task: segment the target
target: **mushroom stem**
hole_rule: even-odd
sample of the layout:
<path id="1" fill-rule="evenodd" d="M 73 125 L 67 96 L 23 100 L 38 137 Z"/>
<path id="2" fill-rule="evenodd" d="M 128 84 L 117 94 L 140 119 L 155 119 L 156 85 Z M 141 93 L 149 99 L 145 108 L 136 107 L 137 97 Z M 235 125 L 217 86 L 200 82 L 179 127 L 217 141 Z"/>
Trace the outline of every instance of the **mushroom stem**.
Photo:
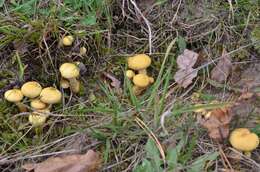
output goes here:
<path id="1" fill-rule="evenodd" d="M 74 93 L 78 93 L 80 89 L 80 85 L 79 81 L 75 78 L 71 78 L 69 79 L 71 91 Z"/>
<path id="2" fill-rule="evenodd" d="M 141 69 L 143 70 L 138 70 L 138 73 L 141 74 L 147 74 L 147 73 L 146 69 Z"/>
<path id="3" fill-rule="evenodd" d="M 145 88 L 142 88 L 137 86 L 133 86 L 133 92 L 135 96 L 136 94 L 136 96 L 140 95 Z"/>
<path id="4" fill-rule="evenodd" d="M 26 107 L 23 103 L 19 102 L 15 102 L 15 103 L 18 108 L 20 112 L 27 112 L 27 108 Z"/>
<path id="5" fill-rule="evenodd" d="M 250 158 L 251 156 L 251 152 L 250 151 L 246 151 L 245 153 L 244 151 L 245 156 L 246 156 Z"/>

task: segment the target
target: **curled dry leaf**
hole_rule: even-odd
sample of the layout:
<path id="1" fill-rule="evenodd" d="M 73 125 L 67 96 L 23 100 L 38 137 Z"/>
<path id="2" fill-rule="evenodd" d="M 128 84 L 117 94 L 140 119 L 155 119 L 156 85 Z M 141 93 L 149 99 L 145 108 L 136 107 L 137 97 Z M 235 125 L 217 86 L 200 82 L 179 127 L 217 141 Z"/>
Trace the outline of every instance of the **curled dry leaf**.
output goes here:
<path id="1" fill-rule="evenodd" d="M 201 125 L 208 130 L 208 133 L 211 138 L 216 140 L 220 140 L 220 141 L 228 137 L 229 133 L 229 124 L 231 121 L 232 117 L 230 113 L 230 109 L 228 108 L 220 108 L 212 110 L 210 116 L 207 118 L 199 118 L 199 120 L 198 120 Z"/>
<path id="2" fill-rule="evenodd" d="M 94 172 L 98 171 L 101 161 L 101 160 L 98 154 L 92 150 L 90 150 L 85 154 L 81 155 L 77 154 L 64 156 L 62 157 L 51 157 L 44 161 L 40 163 L 32 164 L 26 164 L 21 167 L 26 170 L 28 172 L 33 170 L 35 172 Z"/>
<path id="3" fill-rule="evenodd" d="M 192 68 L 195 64 L 198 58 L 198 54 L 190 50 L 186 49 L 185 49 L 183 53 L 177 57 L 177 62 L 178 68 L 183 69 L 187 69 Z"/>
<path id="4" fill-rule="evenodd" d="M 192 68 L 195 64 L 198 58 L 198 54 L 190 50 L 186 49 L 185 49 L 183 53 L 177 57 L 177 63 L 179 70 L 175 73 L 174 78 L 176 82 L 180 85 L 185 88 L 191 84 L 194 77 L 195 78 L 197 75 L 197 70 L 195 70 Z"/>
<path id="5" fill-rule="evenodd" d="M 232 67 L 231 59 L 229 55 L 227 53 L 225 49 L 224 49 L 222 53 L 222 57 L 218 62 L 216 66 L 212 69 L 211 74 L 211 79 L 215 81 L 220 83 L 224 83 L 227 79 L 231 71 Z"/>
<path id="6" fill-rule="evenodd" d="M 174 78 L 176 82 L 180 85 L 185 88 L 191 84 L 194 77 L 195 78 L 197 75 L 197 70 L 190 68 L 186 69 L 180 69 L 175 73 Z"/>
<path id="7" fill-rule="evenodd" d="M 111 86 L 112 86 L 117 89 L 120 89 L 121 83 L 115 76 L 109 73 L 105 72 L 103 72 L 103 75 L 107 78 L 113 82 L 111 82 Z"/>

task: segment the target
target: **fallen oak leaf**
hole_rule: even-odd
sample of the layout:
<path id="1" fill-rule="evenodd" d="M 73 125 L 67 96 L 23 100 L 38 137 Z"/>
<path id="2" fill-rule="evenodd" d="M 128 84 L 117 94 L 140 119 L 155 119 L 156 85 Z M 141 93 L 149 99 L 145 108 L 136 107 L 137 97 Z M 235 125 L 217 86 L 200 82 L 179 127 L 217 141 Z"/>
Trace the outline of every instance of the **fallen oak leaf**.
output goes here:
<path id="1" fill-rule="evenodd" d="M 180 85 L 185 88 L 191 84 L 194 77 L 195 78 L 197 75 L 197 70 L 196 70 L 192 68 L 195 64 L 198 58 L 198 54 L 190 50 L 186 49 L 185 48 L 184 52 L 177 57 L 177 63 L 179 70 L 175 73 L 174 78 L 175 81 Z"/>
<path id="2" fill-rule="evenodd" d="M 209 118 L 204 118 L 200 117 L 198 120 L 201 125 L 208 130 L 208 135 L 209 133 L 210 138 L 221 141 L 229 136 L 229 123 L 231 122 L 232 116 L 230 113 L 230 109 L 228 108 L 219 108 L 211 111 L 209 116 L 207 117 Z"/>
<path id="3" fill-rule="evenodd" d="M 187 69 L 192 68 L 195 64 L 198 58 L 199 54 L 187 49 L 185 49 L 184 52 L 177 57 L 177 62 L 178 68 L 183 69 Z"/>
<path id="4" fill-rule="evenodd" d="M 192 81 L 197 75 L 197 70 L 190 68 L 186 69 L 180 69 L 176 72 L 174 76 L 174 80 L 180 85 L 185 88 L 189 86 L 192 82 Z"/>
<path id="5" fill-rule="evenodd" d="M 222 57 L 218 62 L 216 66 L 212 69 L 211 74 L 211 79 L 215 81 L 220 83 L 224 83 L 227 79 L 231 71 L 232 67 L 231 59 L 229 55 L 227 53 L 225 49 L 224 49 L 222 53 Z"/>
<path id="6" fill-rule="evenodd" d="M 121 82 L 113 75 L 109 73 L 105 72 L 103 72 L 103 75 L 107 78 L 111 80 L 113 82 L 109 83 L 112 84 L 110 85 L 117 89 L 120 89 L 121 85 Z"/>
<path id="7" fill-rule="evenodd" d="M 26 170 L 27 170 L 27 172 L 34 170 L 34 172 L 94 172 L 98 171 L 101 161 L 101 160 L 98 154 L 92 150 L 89 150 L 86 154 L 80 155 L 79 154 L 69 155 L 61 157 L 51 157 L 44 161 L 40 163 L 32 164 L 26 164 L 21 167 Z"/>

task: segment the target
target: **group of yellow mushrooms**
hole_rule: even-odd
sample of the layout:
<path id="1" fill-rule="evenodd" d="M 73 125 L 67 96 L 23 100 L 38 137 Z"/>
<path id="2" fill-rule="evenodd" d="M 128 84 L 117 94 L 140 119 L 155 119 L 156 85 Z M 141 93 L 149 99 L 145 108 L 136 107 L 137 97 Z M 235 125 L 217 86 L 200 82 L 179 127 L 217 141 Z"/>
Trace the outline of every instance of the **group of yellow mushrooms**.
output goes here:
<path id="1" fill-rule="evenodd" d="M 154 78 L 148 75 L 146 70 L 151 64 L 151 59 L 148 55 L 144 54 L 139 54 L 128 58 L 127 61 L 129 70 L 126 71 L 126 76 L 131 80 L 132 80 L 134 85 L 132 90 L 135 95 L 140 95 L 148 86 L 154 82 Z"/>
<path id="2" fill-rule="evenodd" d="M 12 89 L 5 92 L 4 96 L 7 101 L 15 103 L 21 112 L 26 112 L 29 110 L 33 111 L 29 116 L 29 122 L 35 127 L 42 126 L 45 122 L 49 115 L 52 105 L 60 102 L 62 97 L 61 92 L 57 89 L 53 87 L 42 88 L 42 87 L 38 82 L 34 81 L 29 81 L 22 85 L 21 89 L 17 88 Z M 154 82 L 154 78 L 147 74 L 147 69 L 151 64 L 151 59 L 148 55 L 144 54 L 138 54 L 127 59 L 128 69 L 125 74 L 134 84 L 132 90 L 135 95 L 139 95 L 150 85 Z M 232 146 L 238 150 L 243 151 L 248 155 L 250 155 L 250 152 L 258 147 L 259 143 L 259 139 L 258 135 L 245 128 L 238 128 L 231 132 L 229 140 Z M 65 63 L 60 66 L 59 70 L 61 75 L 60 83 L 60 87 L 64 89 L 70 88 L 71 92 L 78 93 L 80 89 L 80 82 L 77 78 L 79 77 L 80 73 L 79 69 L 77 65 L 73 63 Z M 62 40 L 62 44 L 65 46 L 71 46 L 75 38 L 69 35 L 70 36 L 65 36 Z M 30 107 L 22 102 L 24 97 L 27 97 L 30 103 Z M 82 46 L 80 49 L 80 54 L 86 53 L 86 49 Z"/>
<path id="3" fill-rule="evenodd" d="M 34 127 L 38 127 L 43 125 L 48 117 L 52 106 L 54 104 L 60 103 L 62 97 L 62 93 L 57 88 L 51 87 L 42 88 L 41 84 L 35 81 L 30 81 L 23 84 L 21 88 L 16 88 L 9 90 L 5 92 L 4 96 L 7 101 L 12 102 L 16 104 L 20 112 L 24 112 L 33 111 L 29 115 L 29 121 Z M 77 65 L 73 63 L 64 63 L 59 68 L 61 75 L 60 86 L 64 89 L 70 88 L 73 93 L 79 93 L 80 83 L 77 77 L 79 77 L 79 69 Z M 30 106 L 25 103 L 22 102 L 29 102 Z M 22 100 L 26 97 L 25 101 Z"/>

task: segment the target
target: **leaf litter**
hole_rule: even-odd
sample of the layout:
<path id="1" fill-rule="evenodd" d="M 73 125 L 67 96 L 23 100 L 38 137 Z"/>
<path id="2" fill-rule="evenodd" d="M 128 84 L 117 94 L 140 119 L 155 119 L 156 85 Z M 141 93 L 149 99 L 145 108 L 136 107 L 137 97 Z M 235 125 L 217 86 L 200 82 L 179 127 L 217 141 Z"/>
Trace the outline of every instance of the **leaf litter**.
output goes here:
<path id="1" fill-rule="evenodd" d="M 211 79 L 219 83 L 224 83 L 227 79 L 230 74 L 232 67 L 231 58 L 227 53 L 225 49 L 224 49 L 222 53 L 222 57 L 218 62 L 216 66 L 212 69 L 211 74 Z"/>
<path id="2" fill-rule="evenodd" d="M 175 73 L 174 78 L 174 79 L 181 87 L 185 88 L 189 86 L 192 82 L 192 81 L 197 75 L 197 70 L 196 70 L 192 68 L 195 64 L 198 58 L 198 54 L 190 50 L 186 49 L 185 49 L 183 53 L 177 57 L 177 63 L 179 70 Z"/>
<path id="3" fill-rule="evenodd" d="M 89 150 L 86 154 L 81 154 L 83 155 L 78 154 L 68 155 L 60 157 L 51 157 L 44 161 L 39 163 L 31 164 L 25 164 L 21 167 L 24 169 L 28 172 L 34 171 L 35 172 L 94 172 L 98 171 L 99 168 L 101 163 L 101 159 L 98 153 L 94 152 L 93 150 Z"/>
<path id="4" fill-rule="evenodd" d="M 230 112 L 230 108 L 226 107 L 224 108 L 220 108 L 210 111 L 208 117 L 206 117 L 198 116 L 198 120 L 201 125 L 208 130 L 209 137 L 215 140 L 222 141 L 228 137 L 229 133 L 229 123 L 231 122 L 232 116 Z"/>

